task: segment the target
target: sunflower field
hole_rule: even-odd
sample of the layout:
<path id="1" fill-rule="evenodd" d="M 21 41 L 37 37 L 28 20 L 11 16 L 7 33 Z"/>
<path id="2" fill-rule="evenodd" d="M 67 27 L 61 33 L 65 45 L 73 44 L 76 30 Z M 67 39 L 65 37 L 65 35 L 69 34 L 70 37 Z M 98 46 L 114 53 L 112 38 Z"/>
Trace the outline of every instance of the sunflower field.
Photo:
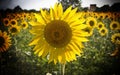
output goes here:
<path id="1" fill-rule="evenodd" d="M 72 6 L 69 7 L 65 10 L 63 10 L 63 7 L 61 3 L 57 3 L 59 4 L 55 4 L 54 8 L 46 9 L 40 9 L 40 11 L 25 11 L 15 12 L 7 13 L 9 12 L 0 13 L 0 55 L 1 75 L 10 75 L 8 74 L 17 75 L 119 75 L 120 63 L 120 13 L 118 12 L 104 12 L 78 11 L 77 7 L 73 8 Z"/>

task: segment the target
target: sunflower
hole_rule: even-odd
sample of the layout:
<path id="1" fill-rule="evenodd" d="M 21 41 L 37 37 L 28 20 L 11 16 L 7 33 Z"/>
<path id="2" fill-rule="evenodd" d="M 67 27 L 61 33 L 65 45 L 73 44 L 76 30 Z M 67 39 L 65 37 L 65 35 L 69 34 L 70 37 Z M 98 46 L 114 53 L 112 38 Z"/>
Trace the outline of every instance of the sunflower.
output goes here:
<path id="1" fill-rule="evenodd" d="M 111 39 L 112 43 L 119 44 L 120 46 L 120 33 L 116 33 L 112 35 Z"/>
<path id="2" fill-rule="evenodd" d="M 11 43 L 10 36 L 6 34 L 8 33 L 6 32 L 2 32 L 0 29 L 0 52 L 4 52 L 5 51 L 10 47 Z"/>
<path id="3" fill-rule="evenodd" d="M 105 13 L 101 13 L 99 14 L 100 16 L 101 21 L 103 19 L 105 19 L 105 15 L 106 17 Z"/>
<path id="4" fill-rule="evenodd" d="M 88 17 L 86 23 L 86 24 L 92 28 L 95 28 L 97 24 L 97 20 L 93 17 Z"/>
<path id="5" fill-rule="evenodd" d="M 17 25 L 17 20 L 15 19 L 11 19 L 10 21 L 10 25 Z"/>
<path id="6" fill-rule="evenodd" d="M 105 26 L 103 22 L 99 22 L 97 25 L 97 29 L 100 29 L 104 27 Z"/>
<path id="7" fill-rule="evenodd" d="M 21 24 L 21 28 L 25 29 L 28 28 L 28 23 L 25 21 L 24 20 Z"/>
<path id="8" fill-rule="evenodd" d="M 10 22 L 11 21 L 7 18 L 4 18 L 3 21 L 4 26 L 9 26 Z"/>
<path id="9" fill-rule="evenodd" d="M 25 19 L 27 17 L 27 13 L 24 13 L 23 11 L 22 15 Z"/>
<path id="10" fill-rule="evenodd" d="M 100 29 L 99 32 L 101 36 L 105 36 L 108 32 L 108 29 L 105 27 L 104 27 Z"/>
<path id="11" fill-rule="evenodd" d="M 11 19 L 11 14 L 9 12 L 7 15 L 6 13 L 6 18 Z"/>
<path id="12" fill-rule="evenodd" d="M 83 30 L 87 32 L 88 32 L 89 36 L 92 36 L 93 34 L 93 28 L 89 27 L 88 27 Z"/>
<path id="13" fill-rule="evenodd" d="M 112 21 L 110 24 L 111 31 L 112 30 L 118 30 L 120 27 L 120 25 L 118 21 Z"/>
<path id="14" fill-rule="evenodd" d="M 9 27 L 8 31 L 13 35 L 14 35 L 20 32 L 20 27 L 16 25 L 13 25 Z"/>
<path id="15" fill-rule="evenodd" d="M 32 16 L 31 15 L 27 15 L 27 17 L 26 17 L 28 21 L 32 20 Z"/>
<path id="16" fill-rule="evenodd" d="M 94 16 L 93 17 L 97 19 L 99 18 L 99 14 L 94 12 Z"/>
<path id="17" fill-rule="evenodd" d="M 38 54 L 38 56 L 43 56 L 41 57 L 49 56 L 48 59 L 49 59 L 49 63 L 53 61 L 56 65 L 57 62 L 59 62 L 62 64 L 66 64 L 64 63 L 69 62 L 75 60 L 76 60 L 76 55 L 79 56 L 81 56 L 83 46 L 82 42 L 85 42 L 89 40 L 85 37 L 89 35 L 88 34 L 88 33 L 82 30 L 88 26 L 86 25 L 84 25 L 85 19 L 83 19 L 81 15 L 77 14 L 77 8 L 72 9 L 72 6 L 68 7 L 65 12 L 63 12 L 63 8 L 61 3 L 57 4 L 55 4 L 54 8 L 51 7 L 50 9 L 50 13 L 47 12 L 42 9 L 40 11 L 42 12 L 39 14 L 35 14 L 35 16 L 37 20 L 37 22 L 30 22 L 31 26 L 32 24 L 32 30 L 31 28 L 30 32 L 35 35 L 32 41 L 29 45 L 35 45 L 34 49 L 35 54 Z"/>
<path id="18" fill-rule="evenodd" d="M 107 12 L 105 16 L 105 18 L 110 19 L 112 15 L 111 12 Z"/>

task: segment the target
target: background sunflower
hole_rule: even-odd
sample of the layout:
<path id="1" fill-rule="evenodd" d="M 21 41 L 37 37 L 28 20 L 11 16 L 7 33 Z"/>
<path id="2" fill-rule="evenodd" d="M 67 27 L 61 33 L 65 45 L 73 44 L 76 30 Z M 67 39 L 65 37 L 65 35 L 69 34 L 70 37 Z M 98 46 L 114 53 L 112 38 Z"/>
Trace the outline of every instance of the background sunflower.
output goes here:
<path id="1" fill-rule="evenodd" d="M 116 44 L 119 44 L 120 46 L 120 33 L 116 33 L 111 36 L 111 41 Z"/>
<path id="2" fill-rule="evenodd" d="M 100 22 L 96 25 L 98 30 L 99 29 L 100 29 L 104 27 L 105 26 L 104 23 Z"/>
<path id="3" fill-rule="evenodd" d="M 22 21 L 20 26 L 22 27 L 20 28 L 27 29 L 28 27 L 28 23 L 26 21 Z"/>
<path id="4" fill-rule="evenodd" d="M 18 25 L 18 23 L 16 19 L 11 19 L 10 21 L 10 25 Z"/>
<path id="5" fill-rule="evenodd" d="M 11 40 L 9 39 L 11 39 L 9 35 L 7 35 L 7 32 L 2 32 L 0 29 L 0 52 L 2 52 L 7 51 L 11 44 Z"/>
<path id="6" fill-rule="evenodd" d="M 100 29 L 99 32 L 101 36 L 105 36 L 108 32 L 108 29 L 105 27 L 104 27 Z"/>
<path id="7" fill-rule="evenodd" d="M 86 21 L 86 24 L 92 28 L 95 28 L 97 24 L 97 20 L 93 17 L 88 17 Z"/>
<path id="8" fill-rule="evenodd" d="M 3 24 L 6 26 L 9 26 L 10 24 L 10 20 L 8 18 L 4 18 L 3 20 Z"/>
<path id="9" fill-rule="evenodd" d="M 110 24 L 111 31 L 112 30 L 118 30 L 120 27 L 120 26 L 119 22 L 116 21 L 112 21 Z"/>
<path id="10" fill-rule="evenodd" d="M 8 30 L 10 34 L 14 35 L 20 32 L 20 26 L 15 25 L 11 25 L 13 26 L 10 26 Z"/>

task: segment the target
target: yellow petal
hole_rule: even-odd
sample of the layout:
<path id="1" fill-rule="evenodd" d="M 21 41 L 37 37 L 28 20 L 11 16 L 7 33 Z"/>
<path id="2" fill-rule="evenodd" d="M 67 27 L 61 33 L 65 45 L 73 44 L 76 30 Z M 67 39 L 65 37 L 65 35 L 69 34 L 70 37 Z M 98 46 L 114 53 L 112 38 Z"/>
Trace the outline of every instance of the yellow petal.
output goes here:
<path id="1" fill-rule="evenodd" d="M 62 20 L 69 15 L 70 12 L 72 8 L 72 6 L 70 6 L 70 7 L 66 9 L 66 10 L 63 14 L 62 18 L 60 19 Z"/>
<path id="2" fill-rule="evenodd" d="M 30 21 L 29 24 L 32 26 L 34 26 L 43 25 L 39 22 Z"/>
<path id="3" fill-rule="evenodd" d="M 36 17 L 38 22 L 41 22 L 39 23 L 45 25 L 46 24 L 45 21 L 40 14 L 35 14 L 35 18 Z"/>
<path id="4" fill-rule="evenodd" d="M 88 27 L 89 26 L 82 24 L 78 25 L 72 27 L 73 30 L 78 31 L 81 32 L 79 31 Z M 73 31 L 73 32 L 74 32 L 75 31 Z"/>
<path id="5" fill-rule="evenodd" d="M 72 10 L 71 11 L 67 17 L 66 16 L 65 21 L 69 22 L 68 21 L 72 18 L 71 17 L 75 15 L 78 8 L 76 8 Z"/>
<path id="6" fill-rule="evenodd" d="M 58 61 L 61 62 L 62 60 L 62 56 L 58 55 Z"/>
<path id="7" fill-rule="evenodd" d="M 37 40 L 33 40 L 29 45 L 29 46 L 33 45 L 36 45 L 37 44 L 39 39 L 35 39 Z"/>
<path id="8" fill-rule="evenodd" d="M 42 48 L 43 47 L 40 47 L 34 51 L 34 54 L 38 54 Z"/>
<path id="9" fill-rule="evenodd" d="M 74 26 L 83 24 L 85 21 L 85 19 L 81 19 L 77 20 L 73 22 L 69 22 L 69 23 L 72 28 Z"/>
<path id="10" fill-rule="evenodd" d="M 78 46 L 74 43 L 72 41 L 72 43 L 68 45 L 73 52 L 78 55 L 80 55 L 80 50 Z"/>
<path id="11" fill-rule="evenodd" d="M 44 51 L 44 47 L 41 47 L 43 48 L 39 51 L 38 56 L 41 56 L 42 55 Z"/>
<path id="12" fill-rule="evenodd" d="M 57 2 L 54 6 L 54 10 L 53 8 L 54 12 L 54 17 L 55 19 L 59 19 L 58 14 L 58 6 Z"/>
<path id="13" fill-rule="evenodd" d="M 63 8 L 61 2 L 58 6 L 58 10 L 59 8 L 58 12 L 58 16 L 60 19 L 63 14 Z"/>
<path id="14" fill-rule="evenodd" d="M 73 36 L 80 36 L 78 37 L 82 36 L 81 37 L 89 36 L 89 33 L 84 31 L 80 31 L 76 30 L 76 32 L 74 29 L 73 34 Z"/>
<path id="15" fill-rule="evenodd" d="M 54 13 L 53 15 L 54 11 L 52 7 L 50 7 L 50 14 L 51 20 L 54 20 Z"/>
<path id="16" fill-rule="evenodd" d="M 46 13 L 46 12 L 41 9 L 40 12 L 41 10 L 41 14 L 43 18 L 43 19 L 45 22 L 46 23 L 47 23 L 51 20 L 47 18 L 49 18 L 49 17 Z"/>

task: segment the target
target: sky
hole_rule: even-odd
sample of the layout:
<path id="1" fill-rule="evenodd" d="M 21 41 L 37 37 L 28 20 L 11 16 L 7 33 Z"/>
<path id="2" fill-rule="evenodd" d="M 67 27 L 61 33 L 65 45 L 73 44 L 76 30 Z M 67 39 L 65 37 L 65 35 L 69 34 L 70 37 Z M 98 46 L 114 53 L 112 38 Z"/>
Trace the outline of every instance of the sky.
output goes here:
<path id="1" fill-rule="evenodd" d="M 9 8 L 13 9 L 14 7 L 18 5 L 23 9 L 29 9 L 27 10 L 31 9 L 34 9 L 39 10 L 41 8 L 49 8 L 49 7 L 54 5 L 57 1 L 58 0 L 0 0 L 0 9 L 3 8 L 4 9 Z M 115 3 L 118 2 L 120 2 L 120 0 L 82 0 L 82 5 L 81 3 L 82 7 L 89 7 L 91 3 L 92 4 L 97 4 L 97 7 L 100 7 L 104 5 L 109 4 L 110 6 Z"/>
<path id="2" fill-rule="evenodd" d="M 33 9 L 40 10 L 40 8 L 49 8 L 49 7 L 54 5 L 57 1 L 58 0 L 0 0 L 0 9 L 3 8 L 4 9 L 8 8 L 12 8 L 12 10 L 15 6 L 19 5 L 22 9 Z"/>
<path id="3" fill-rule="evenodd" d="M 120 2 L 120 0 L 82 0 L 82 5 L 81 3 L 82 7 L 89 7 L 91 3 L 92 4 L 97 4 L 97 7 L 100 7 L 104 5 L 108 5 L 107 4 L 111 6 L 113 4 L 117 2 Z"/>

